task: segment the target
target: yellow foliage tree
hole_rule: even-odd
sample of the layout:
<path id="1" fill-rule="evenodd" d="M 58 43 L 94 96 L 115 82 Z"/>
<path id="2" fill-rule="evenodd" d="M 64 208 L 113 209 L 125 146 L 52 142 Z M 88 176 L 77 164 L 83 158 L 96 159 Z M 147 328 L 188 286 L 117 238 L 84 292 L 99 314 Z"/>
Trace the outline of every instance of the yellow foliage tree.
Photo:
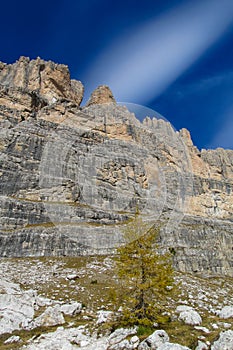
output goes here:
<path id="1" fill-rule="evenodd" d="M 137 324 L 146 326 L 150 326 L 154 323 L 162 320 L 161 314 L 165 312 L 165 306 L 167 298 L 174 292 L 174 287 L 172 287 L 174 281 L 172 263 L 170 254 L 160 254 L 158 251 L 158 245 L 156 241 L 160 230 L 153 225 L 143 222 L 139 215 L 136 215 L 135 220 L 127 226 L 124 232 L 125 244 L 121 246 L 117 249 L 116 266 L 116 270 L 119 280 L 119 293 L 118 297 L 123 304 L 122 321 L 123 325 L 132 325 Z"/>

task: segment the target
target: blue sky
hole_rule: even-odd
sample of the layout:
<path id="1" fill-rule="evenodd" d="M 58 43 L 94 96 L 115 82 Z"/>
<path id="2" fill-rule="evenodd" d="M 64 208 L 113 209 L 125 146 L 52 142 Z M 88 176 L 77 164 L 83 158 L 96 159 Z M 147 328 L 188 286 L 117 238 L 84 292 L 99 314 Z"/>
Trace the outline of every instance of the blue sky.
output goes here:
<path id="1" fill-rule="evenodd" d="M 0 60 L 11 64 L 22 55 L 32 58 L 40 57 L 69 65 L 71 77 L 83 81 L 86 91 L 85 100 L 95 87 L 101 84 L 109 85 L 118 101 L 130 102 L 144 105 L 157 111 L 169 120 L 177 130 L 183 127 L 189 128 L 195 144 L 200 148 L 210 148 L 223 147 L 233 149 L 233 0 L 227 0 L 116 0 L 51 0 L 36 2 L 10 0 L 1 4 L 1 41 Z"/>

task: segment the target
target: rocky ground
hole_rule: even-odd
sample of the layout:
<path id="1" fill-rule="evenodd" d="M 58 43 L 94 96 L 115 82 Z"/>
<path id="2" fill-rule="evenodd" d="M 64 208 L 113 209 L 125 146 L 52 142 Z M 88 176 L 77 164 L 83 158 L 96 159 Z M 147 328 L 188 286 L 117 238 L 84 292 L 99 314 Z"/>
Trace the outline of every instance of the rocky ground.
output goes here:
<path id="1" fill-rule="evenodd" d="M 128 329 L 118 329 L 113 332 L 107 324 L 115 312 L 110 296 L 109 290 L 117 287 L 117 280 L 113 268 L 113 261 L 111 257 L 91 257 L 71 258 L 36 258 L 0 259 L 1 280 L 0 285 L 0 349 L 26 349 L 30 350 L 39 349 L 69 349 L 107 350 L 134 349 L 145 350 L 149 349 L 172 350 L 192 349 L 199 350 L 233 350 L 233 286 L 231 278 L 203 277 L 186 274 L 176 273 L 176 282 L 180 284 L 179 291 L 175 299 L 169 301 L 169 311 L 170 321 L 163 324 L 156 324 L 154 329 L 143 329 L 143 327 Z"/>

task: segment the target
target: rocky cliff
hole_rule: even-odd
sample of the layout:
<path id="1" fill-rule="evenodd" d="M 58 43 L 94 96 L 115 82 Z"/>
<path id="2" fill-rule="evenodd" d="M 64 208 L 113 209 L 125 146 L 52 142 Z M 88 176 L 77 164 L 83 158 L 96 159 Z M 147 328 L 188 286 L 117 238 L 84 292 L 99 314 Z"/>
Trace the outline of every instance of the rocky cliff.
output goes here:
<path id="1" fill-rule="evenodd" d="M 177 133 L 166 120 L 145 117 L 142 123 L 124 106 L 118 105 L 108 87 L 102 85 L 93 92 L 86 106 L 80 107 L 84 89 L 82 83 L 71 79 L 67 66 L 44 61 L 39 58 L 32 60 L 22 57 L 11 66 L 0 62 L 0 195 L 1 207 L 0 230 L 0 256 L 22 256 L 104 254 L 113 250 L 122 240 L 122 227 L 132 219 L 137 207 L 145 220 L 161 225 L 160 242 L 162 248 L 170 249 L 174 256 L 174 264 L 179 270 L 233 275 L 233 151 L 221 149 L 199 151 L 194 145 L 186 128 Z"/>

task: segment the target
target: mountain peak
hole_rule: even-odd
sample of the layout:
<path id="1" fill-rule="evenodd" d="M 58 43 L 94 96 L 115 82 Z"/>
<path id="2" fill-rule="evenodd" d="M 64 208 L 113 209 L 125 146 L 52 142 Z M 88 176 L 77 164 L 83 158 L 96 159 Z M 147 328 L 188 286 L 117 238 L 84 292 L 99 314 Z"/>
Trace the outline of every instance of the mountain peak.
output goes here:
<path id="1" fill-rule="evenodd" d="M 104 85 L 101 85 L 97 87 L 92 93 L 89 100 L 88 99 L 87 106 L 89 106 L 95 104 L 101 104 L 112 103 L 116 103 L 116 101 L 114 97 L 112 92 L 108 86 Z"/>
<path id="2" fill-rule="evenodd" d="M 53 103 L 60 99 L 67 99 L 72 101 L 79 105 L 83 98 L 84 89 L 83 84 L 79 81 L 70 79 L 69 67 L 63 64 L 58 64 L 51 61 L 45 61 L 39 57 L 31 60 L 27 57 L 21 56 L 14 64 L 8 64 L 0 63 L 0 85 L 15 91 L 24 91 L 30 94 L 35 93 L 48 104 Z"/>

